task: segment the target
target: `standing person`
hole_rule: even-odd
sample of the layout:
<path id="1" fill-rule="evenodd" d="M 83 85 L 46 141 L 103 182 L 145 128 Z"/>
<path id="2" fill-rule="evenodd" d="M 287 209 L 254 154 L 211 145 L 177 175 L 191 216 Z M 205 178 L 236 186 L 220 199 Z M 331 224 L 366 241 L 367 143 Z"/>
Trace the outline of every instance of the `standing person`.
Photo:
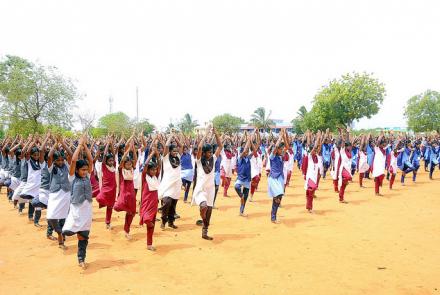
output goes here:
<path id="1" fill-rule="evenodd" d="M 439 165 L 440 159 L 440 149 L 439 144 L 437 140 L 433 140 L 432 143 L 432 145 L 429 156 L 430 161 L 429 168 L 429 177 L 432 181 L 433 179 L 433 173 L 435 169 L 435 167 Z"/>
<path id="2" fill-rule="evenodd" d="M 329 130 L 327 127 L 326 133 L 324 137 L 324 143 L 322 144 L 322 148 L 323 170 L 323 177 L 325 180 L 327 172 L 331 164 L 331 158 L 332 146 L 330 142 L 330 137 Z"/>
<path id="3" fill-rule="evenodd" d="M 50 174 L 48 168 L 48 156 L 49 152 L 47 149 L 47 143 L 51 135 L 48 133 L 40 148 L 39 160 L 41 168 L 41 180 L 39 192 L 38 196 L 32 200 L 32 205 L 36 208 L 36 212 L 34 222 L 36 221 L 39 227 L 39 220 L 41 216 L 41 209 L 47 209 L 48 202 L 49 198 L 50 186 Z M 48 222 L 46 234 L 47 239 L 52 240 L 56 240 L 56 238 L 52 236 L 53 229 L 50 223 Z"/>
<path id="4" fill-rule="evenodd" d="M 251 203 L 253 200 L 253 196 L 257 188 L 261 178 L 261 173 L 263 166 L 262 160 L 261 157 L 261 149 L 260 151 L 261 144 L 261 140 L 259 132 L 259 131 L 256 127 L 255 134 L 256 140 L 254 144 L 254 151 L 252 152 L 251 163 L 251 184 L 250 199 Z M 293 162 L 292 165 L 293 167 Z"/>
<path id="5" fill-rule="evenodd" d="M 247 134 L 247 131 L 245 131 L 244 135 L 246 142 L 245 146 L 240 150 L 237 160 L 237 179 L 234 187 L 237 193 L 240 198 L 240 205 L 239 216 L 246 217 L 244 211 L 247 199 L 249 194 L 251 178 L 251 159 L 252 155 L 249 155 L 249 149 L 250 147 L 253 154 L 255 151 L 252 143 L 251 136 Z"/>
<path id="6" fill-rule="evenodd" d="M 186 145 L 185 145 L 183 149 L 183 152 L 181 158 L 181 176 L 182 182 L 184 189 L 184 203 L 188 202 L 187 201 L 192 182 L 194 178 L 194 163 L 195 161 L 191 153 L 191 147 Z"/>
<path id="7" fill-rule="evenodd" d="M 33 139 L 32 135 L 30 135 L 27 142 L 23 148 L 22 151 L 22 155 L 20 165 L 20 183 L 16 190 L 14 190 L 14 193 L 12 198 L 15 206 L 18 203 L 18 211 L 21 216 L 23 210 L 25 206 L 26 201 L 25 200 L 21 198 L 22 192 L 25 186 L 26 186 L 26 182 L 28 177 L 28 163 L 26 157 L 33 143 Z M 28 217 L 30 222 L 33 218 L 33 211 L 31 208 L 28 212 Z"/>
<path id="8" fill-rule="evenodd" d="M 126 238 L 131 239 L 130 234 L 130 227 L 133 219 L 136 213 L 136 195 L 135 193 L 133 175 L 134 171 L 133 167 L 137 161 L 136 151 L 134 143 L 133 135 L 128 141 L 126 145 L 126 150 L 124 154 L 121 159 L 118 169 L 119 179 L 119 193 L 118 198 L 114 206 L 114 210 L 118 212 L 122 211 L 126 211 L 124 229 Z M 130 152 L 132 152 L 133 158 L 130 158 Z"/>
<path id="9" fill-rule="evenodd" d="M 384 196 L 380 192 L 380 187 L 382 187 L 383 181 L 385 177 L 384 173 L 386 161 L 386 154 L 385 150 L 387 145 L 385 138 L 384 140 L 384 135 L 383 130 L 375 143 L 377 144 L 374 146 L 374 154 L 372 174 L 374 178 L 375 186 L 375 196 Z"/>
<path id="10" fill-rule="evenodd" d="M 214 167 L 217 157 L 219 156 L 222 149 L 222 142 L 216 130 L 210 125 L 209 125 L 203 138 L 199 143 L 197 157 L 197 182 L 193 197 L 193 202 L 200 207 L 200 214 L 203 223 L 202 232 L 202 238 L 208 240 L 214 239 L 208 235 L 208 230 L 212 213 L 212 209 L 214 204 L 215 190 L 215 171 Z M 213 155 L 213 149 L 211 145 L 206 143 L 206 141 L 210 131 L 215 135 L 217 146 L 215 153 Z"/>
<path id="11" fill-rule="evenodd" d="M 35 207 L 33 206 L 31 201 L 36 197 L 38 197 L 40 188 L 41 180 L 41 169 L 39 161 L 40 156 L 40 152 L 34 141 L 31 146 L 30 152 L 26 153 L 25 156 L 27 168 L 28 173 L 27 174 L 26 184 L 23 188 L 21 192 L 20 198 L 20 202 L 28 202 L 28 215 L 29 221 L 33 222 L 35 226 L 39 227 L 39 220 L 41 216 L 41 208 L 38 208 L 37 212 L 35 212 Z M 36 216 L 34 217 L 34 211 Z"/>
<path id="12" fill-rule="evenodd" d="M 339 197 L 339 203 L 347 203 L 344 198 L 345 194 L 345 190 L 347 185 L 352 179 L 351 168 L 352 170 L 352 145 L 349 133 L 349 129 L 346 130 L 344 141 L 344 146 L 340 152 L 340 166 L 338 179 Z"/>
<path id="13" fill-rule="evenodd" d="M 361 140 L 359 148 L 359 160 L 358 164 L 359 180 L 359 186 L 364 188 L 363 184 L 363 180 L 367 171 L 369 171 L 370 167 L 368 163 L 367 154 L 367 144 L 369 141 L 370 134 L 368 137 L 364 136 L 361 136 Z"/>
<path id="14" fill-rule="evenodd" d="M 232 176 L 233 160 L 234 154 L 233 156 L 232 145 L 231 147 L 232 142 L 230 141 L 225 143 L 224 148 L 222 151 L 221 173 L 222 177 L 223 195 L 225 197 L 227 197 L 228 190 L 230 185 Z"/>
<path id="15" fill-rule="evenodd" d="M 270 173 L 268 179 L 268 194 L 271 199 L 272 197 L 271 222 L 274 223 L 278 223 L 277 216 L 277 211 L 281 203 L 282 198 L 284 194 L 284 184 L 283 163 L 282 156 L 285 145 L 283 139 L 285 133 L 285 129 L 282 129 L 279 136 L 274 148 L 271 153 L 269 157 L 270 167 Z M 271 150 L 271 148 L 268 149 Z"/>
<path id="16" fill-rule="evenodd" d="M 137 148 L 136 150 L 137 160 L 134 167 L 133 179 L 134 183 L 135 196 L 137 196 L 137 194 L 138 190 L 142 188 L 142 172 L 141 170 L 144 163 L 145 157 L 146 144 L 143 132 L 140 132 L 139 137 L 141 139 L 139 144 L 134 144 Z"/>
<path id="17" fill-rule="evenodd" d="M 396 146 L 388 156 L 386 161 L 387 163 L 388 172 L 390 173 L 389 188 L 392 190 L 395 179 L 397 173 L 398 165 L 398 160 L 399 152 L 397 146 Z"/>
<path id="18" fill-rule="evenodd" d="M 315 191 L 318 187 L 318 178 L 319 170 L 318 155 L 319 151 L 317 150 L 321 148 L 321 143 L 320 132 L 318 132 L 314 145 L 310 152 L 303 158 L 301 166 L 302 172 L 304 176 L 305 183 L 304 187 L 306 191 L 306 209 L 309 213 L 313 213 L 313 200 L 315 193 Z M 311 134 L 307 131 L 307 146 L 311 147 Z"/>
<path id="19" fill-rule="evenodd" d="M 404 146 L 400 152 L 398 157 L 397 159 L 397 163 L 399 168 L 402 172 L 401 179 L 401 185 L 405 185 L 405 175 L 413 171 L 414 169 L 410 160 L 411 155 L 412 151 L 412 146 L 410 140 L 403 140 L 402 143 Z"/>
<path id="20" fill-rule="evenodd" d="M 65 223 L 63 227 L 63 235 L 71 236 L 76 234 L 78 239 L 78 249 L 77 254 L 79 266 L 84 269 L 87 267 L 85 261 L 88 242 L 91 228 L 93 211 L 92 208 L 92 189 L 90 179 L 90 175 L 93 168 L 93 161 L 92 156 L 87 144 L 86 133 L 81 138 L 75 152 L 72 157 L 68 178 L 72 188 L 70 198 L 69 212 Z M 84 152 L 87 160 L 80 156 L 81 152 Z"/>
<path id="21" fill-rule="evenodd" d="M 331 173 L 330 171 L 333 181 L 334 191 L 339 194 L 338 181 L 339 183 L 339 178 L 340 156 L 340 152 L 341 144 L 339 139 L 338 141 L 334 143 L 333 148 L 331 155 L 332 162 L 331 169 Z"/>
<path id="22" fill-rule="evenodd" d="M 49 196 L 46 217 L 48 222 L 58 235 L 58 247 L 64 250 L 68 248 L 64 244 L 64 236 L 61 232 L 68 214 L 70 205 L 71 185 L 69 181 L 69 167 L 71 163 L 71 155 L 67 156 L 67 163 L 62 155 L 57 149 L 60 144 L 59 139 L 54 144 L 51 149 L 48 156 L 48 170 L 50 174 L 50 181 Z"/>
<path id="23" fill-rule="evenodd" d="M 420 145 L 421 147 L 421 142 L 418 140 L 415 141 L 415 146 L 410 158 L 410 161 L 414 169 L 413 170 L 413 177 L 412 179 L 414 183 L 416 180 L 418 169 L 420 168 L 420 164 L 421 154 L 422 156 Z"/>
<path id="24" fill-rule="evenodd" d="M 20 140 L 20 142 L 10 150 L 10 156 L 12 155 L 10 162 L 13 166 L 13 169 L 11 171 L 11 183 L 9 186 L 8 198 L 12 201 L 12 198 L 15 191 L 19 186 L 20 185 L 21 171 L 21 161 L 23 157 L 22 148 L 22 140 Z"/>
<path id="25" fill-rule="evenodd" d="M 160 170 L 161 164 L 160 155 L 157 149 L 157 141 L 155 138 L 151 145 L 148 157 L 145 163 L 145 166 L 142 171 L 142 193 L 140 211 L 140 225 L 146 224 L 147 228 L 147 250 L 154 251 L 156 250 L 153 244 L 153 235 L 155 226 L 156 216 L 158 209 L 158 191 L 160 183 L 158 178 L 160 174 Z M 154 156 L 157 161 L 152 161 Z"/>
<path id="26" fill-rule="evenodd" d="M 117 186 L 116 180 L 115 167 L 115 159 L 113 145 L 113 139 L 111 138 L 107 140 L 106 145 L 104 151 L 103 163 L 102 168 L 102 184 L 101 189 L 99 193 L 96 198 L 100 208 L 106 207 L 106 215 L 105 220 L 107 230 L 111 230 L 111 219 L 112 215 L 113 207 L 115 203 Z"/>
<path id="27" fill-rule="evenodd" d="M 165 229 L 165 226 L 168 222 L 168 226 L 174 229 L 178 228 L 174 223 L 175 220 L 176 208 L 177 203 L 180 197 L 181 185 L 181 155 L 183 147 L 175 134 L 170 134 L 166 142 L 162 164 L 163 164 L 162 178 L 160 183 L 159 192 L 159 199 L 163 201 L 162 212 L 162 218 L 161 229 Z M 175 140 L 177 145 L 171 144 L 173 139 Z"/>

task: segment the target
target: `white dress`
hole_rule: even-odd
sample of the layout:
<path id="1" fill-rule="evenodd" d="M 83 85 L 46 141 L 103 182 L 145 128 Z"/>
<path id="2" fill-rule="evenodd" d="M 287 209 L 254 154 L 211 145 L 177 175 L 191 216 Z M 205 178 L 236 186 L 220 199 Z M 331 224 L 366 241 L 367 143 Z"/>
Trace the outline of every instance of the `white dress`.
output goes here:
<path id="1" fill-rule="evenodd" d="M 197 180 L 193 195 L 192 204 L 200 205 L 202 202 L 206 202 L 208 206 L 212 207 L 214 202 L 215 192 L 215 184 L 214 180 L 215 176 L 215 164 L 217 157 L 213 154 L 213 163 L 214 163 L 212 171 L 208 175 L 204 170 L 202 165 L 201 160 L 197 160 Z"/>
<path id="2" fill-rule="evenodd" d="M 181 187 L 182 184 L 181 179 L 181 166 L 174 168 L 171 165 L 168 153 L 163 159 L 163 174 L 159 188 L 158 195 L 159 199 L 163 199 L 165 197 L 169 197 L 173 199 L 180 199 Z"/>
<path id="3" fill-rule="evenodd" d="M 306 156 L 308 157 L 307 167 L 304 189 L 307 190 L 309 180 L 310 180 L 315 184 L 317 185 L 317 181 L 319 168 L 319 161 L 318 159 L 318 163 L 315 163 L 311 154 L 310 154 Z"/>
<path id="4" fill-rule="evenodd" d="M 140 170 L 140 168 L 144 161 L 144 154 L 141 149 L 138 149 L 138 156 L 135 169 L 134 170 L 133 176 L 134 186 L 135 189 L 141 189 L 142 185 L 142 174 Z"/>
<path id="5" fill-rule="evenodd" d="M 66 192 L 61 189 L 58 191 L 53 193 L 49 193 L 49 197 L 47 207 L 46 219 L 65 219 L 68 215 L 69 210 L 71 193 L 70 191 Z M 50 174 L 53 168 L 53 163 L 49 169 Z M 63 172 L 60 169 L 58 172 L 59 173 Z M 69 167 L 67 163 L 65 164 Z"/>
<path id="6" fill-rule="evenodd" d="M 232 162 L 234 157 L 233 157 L 230 159 L 227 158 L 226 154 L 223 149 L 221 153 L 221 168 L 223 168 L 225 175 L 225 177 L 230 178 L 232 177 Z"/>
<path id="7" fill-rule="evenodd" d="M 93 213 L 92 206 L 92 202 L 85 200 L 80 204 L 70 204 L 70 209 L 64 225 L 63 227 L 63 231 L 70 231 L 76 233 L 80 231 L 90 231 L 92 220 Z M 69 181 L 72 185 L 75 175 L 69 176 Z"/>
<path id="8" fill-rule="evenodd" d="M 333 165 L 331 171 L 331 175 L 333 180 L 337 180 L 339 175 L 339 171 L 338 170 L 340 158 L 340 153 L 335 144 L 334 147 L 334 158 Z"/>
<path id="9" fill-rule="evenodd" d="M 379 147 L 374 147 L 375 153 L 374 159 L 373 162 L 373 171 L 372 173 L 373 177 L 378 177 L 385 174 L 384 173 L 385 167 L 386 157 L 382 152 Z"/>
<path id="10" fill-rule="evenodd" d="M 369 166 L 366 153 L 362 151 L 360 151 L 359 154 L 359 173 L 364 173 L 368 171 L 369 170 Z"/>
<path id="11" fill-rule="evenodd" d="M 30 160 L 27 160 L 28 170 L 28 175 L 26 183 L 23 188 L 21 194 L 22 195 L 28 195 L 33 197 L 37 197 L 39 195 L 41 180 L 41 169 L 37 170 L 34 170 L 31 165 Z"/>
<path id="12" fill-rule="evenodd" d="M 340 166 L 338 180 L 338 185 L 339 189 L 341 188 L 343 179 L 342 178 L 342 173 L 344 169 L 349 173 L 352 178 L 351 171 L 351 165 L 352 159 L 348 157 L 346 153 L 345 148 L 341 148 L 340 155 Z"/>

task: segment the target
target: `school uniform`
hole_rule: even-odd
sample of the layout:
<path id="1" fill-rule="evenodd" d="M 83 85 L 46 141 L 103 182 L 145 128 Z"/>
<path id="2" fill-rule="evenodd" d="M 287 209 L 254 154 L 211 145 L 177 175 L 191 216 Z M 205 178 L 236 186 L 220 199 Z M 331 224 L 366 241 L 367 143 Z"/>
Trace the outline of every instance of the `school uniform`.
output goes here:
<path id="1" fill-rule="evenodd" d="M 118 212 L 123 211 L 127 212 L 126 213 L 124 227 L 124 231 L 128 234 L 130 231 L 130 227 L 133 219 L 136 213 L 136 198 L 134 184 L 133 170 L 129 170 L 122 168 L 119 171 L 119 193 L 118 198 L 114 206 L 114 210 Z"/>
<path id="2" fill-rule="evenodd" d="M 345 201 L 344 197 L 346 187 L 348 184 L 352 179 L 351 169 L 352 161 L 352 155 L 351 151 L 349 151 L 344 147 L 342 147 L 340 153 L 340 165 L 338 179 L 339 199 L 340 203 Z"/>
<path id="3" fill-rule="evenodd" d="M 25 204 L 26 200 L 20 198 L 23 189 L 26 185 L 26 181 L 28 176 L 28 167 L 26 159 L 22 158 L 20 162 L 20 183 L 15 191 L 11 199 L 19 203 L 19 213 L 21 213 L 25 206 Z"/>
<path id="4" fill-rule="evenodd" d="M 325 180 L 326 175 L 331 163 L 331 159 L 332 145 L 330 144 L 324 144 L 326 143 L 322 144 L 322 150 L 323 170 L 323 177 Z"/>
<path id="5" fill-rule="evenodd" d="M 147 224 L 147 246 L 152 246 L 154 229 L 158 207 L 158 189 L 160 184 L 157 176 L 150 177 L 147 173 L 143 179 L 142 177 L 142 193 L 140 211 L 140 225 Z"/>
<path id="6" fill-rule="evenodd" d="M 340 164 L 340 152 L 337 146 L 335 145 L 333 145 L 333 150 L 331 154 L 332 164 L 331 170 L 330 173 L 332 177 L 333 181 L 334 189 L 335 192 L 339 192 L 338 185 L 339 168 Z"/>
<path id="7" fill-rule="evenodd" d="M 317 188 L 319 169 L 318 156 L 315 154 L 308 153 L 306 157 L 302 160 L 302 164 L 301 169 L 304 176 L 305 183 L 304 188 L 306 191 L 306 209 L 310 211 L 313 209 L 313 199 L 315 192 Z"/>
<path id="8" fill-rule="evenodd" d="M 223 183 L 223 187 L 224 191 L 223 195 L 227 197 L 228 188 L 229 188 L 233 172 L 233 158 L 234 156 L 232 152 L 227 150 L 222 150 L 221 155 L 222 160 L 221 165 L 221 175 Z"/>
<path id="9" fill-rule="evenodd" d="M 397 159 L 398 168 L 402 171 L 401 182 L 402 183 L 404 183 L 405 177 L 406 174 L 412 172 L 414 168 L 410 160 L 411 152 L 412 152 L 410 148 L 404 147 L 400 152 Z"/>
<path id="10" fill-rule="evenodd" d="M 162 160 L 162 176 L 158 192 L 159 198 L 163 202 L 162 211 L 162 225 L 164 225 L 168 222 L 171 227 L 174 227 L 176 208 L 177 203 L 180 197 L 181 189 L 181 174 L 180 155 L 177 156 L 172 164 L 169 152 Z"/>
<path id="11" fill-rule="evenodd" d="M 245 204 L 246 204 L 251 184 L 251 159 L 254 155 L 249 155 L 245 157 L 241 157 L 241 155 L 238 155 L 237 162 L 237 178 L 234 187 L 241 200 L 240 210 L 240 214 L 244 213 Z"/>
<path id="12" fill-rule="evenodd" d="M 69 201 L 69 212 L 61 232 L 65 235 L 70 236 L 77 234 L 78 240 L 78 250 L 77 252 L 78 262 L 81 263 L 85 261 L 87 248 L 92 222 L 93 213 L 92 202 L 92 189 L 89 175 L 82 178 L 75 175 L 69 175 L 68 179 L 71 189 Z"/>
<path id="13" fill-rule="evenodd" d="M 375 194 L 379 194 L 380 187 L 382 186 L 385 175 L 384 173 L 386 161 L 386 154 L 385 149 L 375 146 L 374 149 L 374 156 L 372 168 L 372 176 L 374 177 L 375 185 Z"/>
<path id="14" fill-rule="evenodd" d="M 184 202 L 186 202 L 188 198 L 189 191 L 191 186 L 191 184 L 194 178 L 194 159 L 192 155 L 190 153 L 184 152 L 181 157 L 181 177 L 182 183 L 185 189 L 184 194 Z"/>
<path id="15" fill-rule="evenodd" d="M 205 159 L 201 158 L 196 161 L 197 169 L 197 183 L 193 195 L 192 203 L 200 206 L 200 214 L 202 218 L 203 224 L 202 233 L 202 237 L 207 235 L 213 208 L 215 196 L 215 173 L 214 164 L 218 158 L 214 154 L 211 159 Z"/>
<path id="16" fill-rule="evenodd" d="M 421 152 L 420 148 L 416 147 L 415 147 L 411 155 L 410 160 L 411 163 L 413 167 L 413 179 L 414 183 L 416 181 L 416 177 L 418 170 L 420 167 L 420 161 L 422 153 Z"/>
<path id="17" fill-rule="evenodd" d="M 34 224 L 38 224 L 41 217 L 41 210 L 47 208 L 49 196 L 50 184 L 50 174 L 47 166 L 47 162 L 42 162 L 44 163 L 40 163 L 41 171 L 41 178 L 38 195 L 32 199 L 31 203 L 35 210 Z M 53 229 L 48 222 L 47 232 L 47 236 L 52 236 Z"/>
<path id="18" fill-rule="evenodd" d="M 387 157 L 387 167 L 388 171 L 390 174 L 389 188 L 392 189 L 394 181 L 395 181 L 395 177 L 397 173 L 398 165 L 398 153 L 391 152 Z"/>
<path id="19" fill-rule="evenodd" d="M 251 197 L 253 196 L 255 192 L 258 187 L 259 182 L 261 178 L 262 162 L 261 155 L 256 151 L 252 153 L 252 156 L 250 160 L 251 162 L 251 192 L 250 190 Z"/>
<path id="20" fill-rule="evenodd" d="M 431 180 L 432 178 L 435 167 L 439 165 L 440 159 L 440 147 L 438 146 L 436 147 L 431 147 L 429 155 L 430 162 L 429 165 L 429 176 Z"/>
<path id="21" fill-rule="evenodd" d="M 111 222 L 111 219 L 113 207 L 115 203 L 117 186 L 115 168 L 107 166 L 103 161 L 102 168 L 102 185 L 99 194 L 96 196 L 96 200 L 99 204 L 99 208 L 106 207 L 106 213 L 105 222 L 108 226 Z"/>
<path id="22" fill-rule="evenodd" d="M 361 150 L 359 150 L 358 164 L 359 180 L 359 184 L 361 188 L 363 185 L 363 179 L 365 175 L 366 172 L 369 171 L 370 167 L 368 163 L 367 154 L 365 151 Z"/>
<path id="23" fill-rule="evenodd" d="M 69 165 L 65 163 L 60 167 L 53 164 L 48 168 L 50 175 L 51 181 L 50 179 L 49 195 L 46 216 L 47 220 L 58 234 L 61 234 L 63 225 L 67 217 L 69 212 L 71 191 L 71 184 L 69 181 Z"/>
<path id="24" fill-rule="evenodd" d="M 273 153 L 269 156 L 270 167 L 270 171 L 268 179 L 268 196 L 272 199 L 271 220 L 276 222 L 277 218 L 277 211 L 283 195 L 284 195 L 284 184 L 283 163 L 282 156 L 278 156 Z"/>

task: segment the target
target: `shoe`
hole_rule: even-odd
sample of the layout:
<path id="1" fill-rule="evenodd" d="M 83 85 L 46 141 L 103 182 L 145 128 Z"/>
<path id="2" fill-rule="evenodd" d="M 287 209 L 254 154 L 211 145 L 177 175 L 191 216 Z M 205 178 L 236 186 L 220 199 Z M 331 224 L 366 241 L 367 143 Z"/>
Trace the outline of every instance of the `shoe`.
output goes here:
<path id="1" fill-rule="evenodd" d="M 161 223 L 160 227 L 163 231 L 165 228 L 165 223 Z"/>
<path id="2" fill-rule="evenodd" d="M 206 240 L 213 240 L 213 238 L 209 236 L 208 235 L 208 230 L 207 228 L 203 228 L 202 231 L 202 238 Z"/>
<path id="3" fill-rule="evenodd" d="M 170 228 L 177 229 L 178 227 L 172 223 L 171 224 L 169 223 L 168 225 Z"/>
<path id="4" fill-rule="evenodd" d="M 181 216 L 176 213 L 174 216 L 175 219 L 179 219 L 180 217 Z"/>
<path id="5" fill-rule="evenodd" d="M 196 225 L 201 226 L 203 225 L 203 220 L 197 220 Z"/>
<path id="6" fill-rule="evenodd" d="M 150 245 L 148 247 L 147 245 L 147 250 L 154 251 L 156 251 L 156 248 L 154 246 Z"/>

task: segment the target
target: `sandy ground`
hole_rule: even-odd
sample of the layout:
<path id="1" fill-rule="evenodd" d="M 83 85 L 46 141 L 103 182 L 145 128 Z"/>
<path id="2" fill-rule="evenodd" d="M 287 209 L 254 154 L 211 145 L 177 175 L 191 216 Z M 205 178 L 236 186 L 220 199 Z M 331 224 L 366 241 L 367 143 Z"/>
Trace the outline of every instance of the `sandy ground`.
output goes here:
<path id="1" fill-rule="evenodd" d="M 126 241 L 123 234 L 124 213 L 114 213 L 114 230 L 106 231 L 104 223 L 104 212 L 94 204 L 94 221 L 87 255 L 88 269 L 82 270 L 77 265 L 76 250 L 76 238 L 68 238 L 66 244 L 69 248 L 64 252 L 57 248 L 57 243 L 45 239 L 45 229 L 38 229 L 28 223 L 27 214 L 19 216 L 6 199 L 3 191 L 0 201 L 0 294 L 101 294 L 108 293 L 131 294 L 440 294 L 440 180 L 429 181 L 426 173 L 421 173 L 416 184 L 409 181 L 404 188 L 397 182 L 394 190 L 384 189 L 385 197 L 374 197 L 372 181 L 364 181 L 367 188 L 361 189 L 356 182 L 349 184 L 345 195 L 350 204 L 340 204 L 332 191 L 330 180 L 322 181 L 314 203 L 315 214 L 306 213 L 303 183 L 296 170 L 279 212 L 280 225 L 271 224 L 269 215 L 271 202 L 266 195 L 267 179 L 263 179 L 259 191 L 254 197 L 255 201 L 247 205 L 248 218 L 238 217 L 239 200 L 231 189 L 229 198 L 218 196 L 218 210 L 214 210 L 210 232 L 215 237 L 213 242 L 201 240 L 201 229 L 194 224 L 198 216 L 197 208 L 178 202 L 178 213 L 183 217 L 177 221 L 178 229 L 161 231 L 157 225 L 154 242 L 158 250 L 154 253 L 146 250 L 145 228 L 138 227 L 138 216 L 132 227 L 133 241 Z"/>

